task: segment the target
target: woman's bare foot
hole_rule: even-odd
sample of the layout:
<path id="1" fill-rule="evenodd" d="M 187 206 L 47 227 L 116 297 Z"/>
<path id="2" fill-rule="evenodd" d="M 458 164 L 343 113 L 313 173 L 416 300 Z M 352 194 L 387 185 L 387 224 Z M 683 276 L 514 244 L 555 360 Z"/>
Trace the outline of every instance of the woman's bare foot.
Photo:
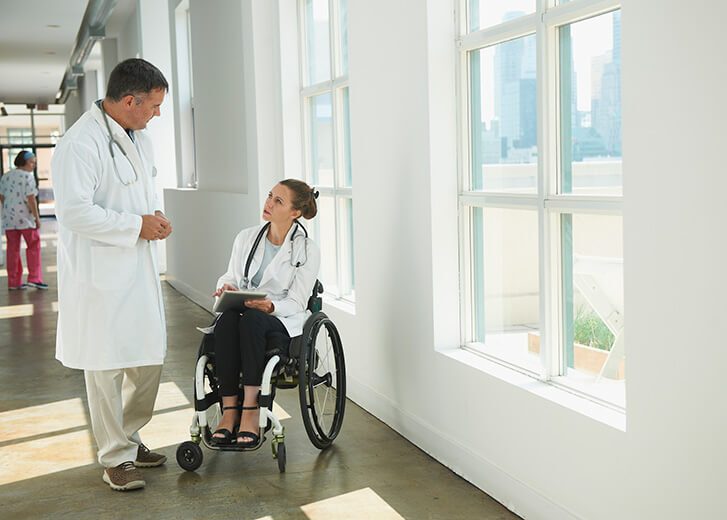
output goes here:
<path id="1" fill-rule="evenodd" d="M 223 396 L 222 401 L 222 410 L 223 414 L 217 427 L 216 431 L 212 434 L 212 439 L 216 440 L 232 442 L 234 441 L 235 428 L 240 418 L 240 409 L 238 405 L 238 396 Z M 222 430 L 228 430 L 226 432 Z"/>
<path id="2" fill-rule="evenodd" d="M 226 429 L 231 432 L 234 432 L 236 426 L 239 418 L 239 412 L 235 410 L 225 410 L 221 419 L 217 426 L 217 430 Z M 214 433 L 211 438 L 215 438 L 223 439 L 226 437 L 222 434 L 218 433 Z"/>
<path id="3" fill-rule="evenodd" d="M 246 446 L 253 446 L 258 442 L 259 428 L 259 418 L 260 410 L 258 406 L 258 395 L 260 390 L 260 386 L 254 386 L 244 385 L 243 390 L 244 398 L 240 422 L 239 432 L 246 432 L 254 434 L 255 437 L 238 433 L 237 439 L 237 443 Z"/>
<path id="4" fill-rule="evenodd" d="M 260 410 L 258 406 L 253 409 L 243 409 L 239 428 L 238 441 L 247 444 L 256 440 L 246 435 L 242 435 L 242 432 L 249 432 L 254 433 L 257 435 L 259 431 L 259 420 Z"/>

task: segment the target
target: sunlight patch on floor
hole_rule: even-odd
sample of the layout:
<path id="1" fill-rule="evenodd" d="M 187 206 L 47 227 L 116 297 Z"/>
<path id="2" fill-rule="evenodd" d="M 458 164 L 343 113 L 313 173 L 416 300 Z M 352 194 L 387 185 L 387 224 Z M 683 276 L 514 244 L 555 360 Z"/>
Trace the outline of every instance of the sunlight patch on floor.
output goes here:
<path id="1" fill-rule="evenodd" d="M 194 409 L 190 406 L 189 408 L 170 412 L 155 414 L 150 422 L 141 429 L 139 433 L 143 443 L 151 449 L 157 449 L 168 446 L 175 446 L 181 442 L 189 440 L 189 428 L 192 421 Z"/>
<path id="2" fill-rule="evenodd" d="M 87 430 L 83 430 L 54 436 L 52 435 L 19 444 L 11 444 L 0 448 L 0 485 L 6 484 L 58 472 L 94 463 L 96 459 L 91 433 Z M 38 426 L 36 423 L 36 434 Z"/>
<path id="3" fill-rule="evenodd" d="M 3 268 L 4 269 L 0 269 L 0 277 L 7 277 L 7 269 Z M 26 276 L 28 275 L 28 270 L 29 269 L 25 268 L 23 270 L 23 275 Z"/>
<path id="4" fill-rule="evenodd" d="M 367 519 L 386 520 L 405 520 L 398 513 L 370 488 L 366 488 L 302 506 L 301 509 L 310 520 L 328 520 L 334 518 L 338 520 L 363 520 Z"/>
<path id="5" fill-rule="evenodd" d="M 53 273 L 57 272 L 57 266 L 55 265 L 49 265 L 44 268 L 47 273 Z M 0 278 L 5 277 L 7 277 L 7 269 L 3 268 L 1 269 L 0 270 Z M 23 267 L 23 275 L 26 276 L 29 274 L 27 267 Z"/>
<path id="6" fill-rule="evenodd" d="M 45 475 L 96 463 L 96 448 L 87 420 L 86 408 L 81 397 L 66 400 L 2 412 L 0 416 L 0 443 L 9 442 L 4 446 L 0 446 L 0 485 Z M 150 422 L 139 432 L 145 442 L 151 449 L 174 445 L 188 439 L 193 410 L 191 406 L 178 411 L 164 412 L 171 409 L 190 404 L 175 382 L 161 383 L 155 406 L 155 414 Z M 23 438 L 43 434 L 43 437 L 23 442 Z M 55 433 L 83 427 L 83 430 L 64 433 Z"/>
<path id="7" fill-rule="evenodd" d="M 182 406 L 189 405 L 190 403 L 176 383 L 172 382 L 166 382 L 160 384 L 158 393 L 154 408 L 155 412 L 158 412 L 167 409 Z"/>
<path id="8" fill-rule="evenodd" d="M 19 305 L 12 305 L 0 306 L 0 319 L 7 319 L 32 316 L 34 312 L 34 304 L 21 304 Z"/>
<path id="9" fill-rule="evenodd" d="M 273 412 L 279 420 L 289 419 L 291 416 L 281 407 L 275 402 L 273 402 Z"/>
<path id="10" fill-rule="evenodd" d="M 52 432 L 86 426 L 86 413 L 84 403 L 79 397 L 66 400 L 2 412 L 0 416 L 0 443 L 39 434 L 39 426 L 42 425 L 42 433 L 51 436 Z"/>

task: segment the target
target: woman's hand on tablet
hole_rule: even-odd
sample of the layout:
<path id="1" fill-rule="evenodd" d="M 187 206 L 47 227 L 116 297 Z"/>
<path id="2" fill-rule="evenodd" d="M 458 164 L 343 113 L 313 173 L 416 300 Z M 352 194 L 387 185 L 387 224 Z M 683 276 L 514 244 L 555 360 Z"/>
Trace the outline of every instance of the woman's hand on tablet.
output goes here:
<path id="1" fill-rule="evenodd" d="M 224 285 L 216 290 L 212 295 L 215 297 L 219 297 L 224 291 L 229 290 L 235 291 L 239 289 L 233 285 L 229 284 L 224 284 Z"/>
<path id="2" fill-rule="evenodd" d="M 258 299 L 246 300 L 244 303 L 246 307 L 254 309 L 259 310 L 266 313 L 272 313 L 274 310 L 274 305 L 272 301 L 266 298 L 267 299 Z"/>

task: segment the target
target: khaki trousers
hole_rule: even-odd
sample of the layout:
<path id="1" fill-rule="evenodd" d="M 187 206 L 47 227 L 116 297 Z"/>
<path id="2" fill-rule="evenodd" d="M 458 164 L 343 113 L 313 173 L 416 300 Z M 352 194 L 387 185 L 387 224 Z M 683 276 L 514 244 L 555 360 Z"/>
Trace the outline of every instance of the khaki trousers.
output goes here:
<path id="1" fill-rule="evenodd" d="M 122 369 L 95 371 L 88 370 L 84 371 L 89 408 L 93 432 L 98 449 L 98 462 L 105 467 L 113 467 L 127 461 L 135 461 L 138 447 L 141 442 L 138 431 L 151 420 L 160 380 L 162 365 L 155 365 Z"/>

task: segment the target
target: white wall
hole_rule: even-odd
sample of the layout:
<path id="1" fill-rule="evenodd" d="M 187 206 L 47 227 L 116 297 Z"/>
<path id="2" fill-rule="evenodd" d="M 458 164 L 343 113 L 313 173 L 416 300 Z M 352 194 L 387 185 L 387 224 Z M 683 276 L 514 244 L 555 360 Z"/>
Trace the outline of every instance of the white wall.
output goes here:
<path id="1" fill-rule="evenodd" d="M 350 397 L 451 468 L 526 518 L 644 519 L 713 518 L 720 517 L 727 419 L 722 379 L 727 353 L 721 344 L 727 250 L 722 244 L 727 180 L 721 170 L 725 112 L 723 86 L 727 81 L 727 62 L 721 58 L 720 22 L 727 14 L 727 5 L 662 1 L 657 11 L 645 2 L 623 2 L 623 64 L 625 291 L 628 328 L 627 431 L 607 425 L 619 420 L 596 421 L 583 412 L 596 411 L 573 397 L 569 402 L 581 412 L 555 402 L 569 400 L 533 380 L 479 361 L 458 349 L 457 243 L 453 8 L 440 0 L 372 0 L 349 3 L 350 66 L 355 252 L 357 302 L 355 316 L 330 305 L 325 306 L 341 331 L 346 350 Z M 192 3 L 196 93 L 204 94 L 196 110 L 209 116 L 204 130 L 239 137 L 236 151 L 248 161 L 263 157 L 275 165 L 275 125 L 263 125 L 263 109 L 275 116 L 274 97 L 253 104 L 248 97 L 244 111 L 230 103 L 238 96 L 225 82 L 244 87 L 244 96 L 256 96 L 276 75 L 255 59 L 264 49 L 244 47 L 270 44 L 265 38 L 239 32 L 275 30 L 274 13 L 254 0 L 201 10 Z M 203 300 L 228 259 L 231 238 L 237 228 L 257 221 L 259 191 L 270 173 L 246 163 L 244 183 L 217 171 L 220 165 L 231 163 L 230 151 L 209 139 L 197 143 L 209 184 L 233 193 L 167 191 L 168 212 L 176 214 L 176 230 L 170 241 L 170 272 L 176 286 Z M 293 6 L 293 1 L 280 1 L 281 21 Z M 256 26 L 257 14 L 270 25 Z M 300 116 L 285 112 L 283 122 Z M 226 67 L 210 67 L 223 58 Z M 203 25 L 213 18 L 214 30 Z M 235 194 L 246 186 L 248 195 Z"/>
<path id="2" fill-rule="evenodd" d="M 172 56 L 170 42 L 173 36 L 169 26 L 175 24 L 169 13 L 169 0 L 146 0 L 137 2 L 140 42 L 140 56 L 161 70 L 170 86 L 160 111 L 160 117 L 154 118 L 147 127 L 147 131 L 153 143 L 157 176 L 155 183 L 157 195 L 164 206 L 163 189 L 177 187 L 177 173 L 175 145 L 175 131 L 174 90 L 170 87 L 173 79 Z M 166 246 L 159 249 L 159 265 L 161 273 L 166 271 Z"/>
<path id="3" fill-rule="evenodd" d="M 265 0 L 245 1 L 219 0 L 212 9 L 208 1 L 190 0 L 193 77 L 195 97 L 195 131 L 199 186 L 198 190 L 165 190 L 166 212 L 174 224 L 175 233 L 167 240 L 168 260 L 167 280 L 202 305 L 211 306 L 214 284 L 227 266 L 233 238 L 239 230 L 259 223 L 263 193 L 283 177 L 283 145 L 280 82 L 280 55 L 278 50 L 279 18 L 276 3 Z M 169 0 L 170 12 L 177 4 L 176 0 Z M 189 245 L 194 245 L 195 253 L 190 254 Z M 178 147 L 182 136 L 176 135 Z"/>
<path id="4" fill-rule="evenodd" d="M 67 129 L 71 127 L 85 111 L 86 109 L 82 107 L 82 96 L 78 89 L 75 89 L 70 92 L 66 100 L 65 107 L 65 128 Z M 79 87 L 81 84 L 79 81 Z"/>
<path id="5" fill-rule="evenodd" d="M 132 12 L 117 39 L 117 63 L 126 59 L 138 57 L 140 54 L 140 47 L 141 47 L 139 31 L 138 6 Z"/>
<path id="6" fill-rule="evenodd" d="M 248 190 L 248 174 L 245 161 L 248 154 L 248 137 L 245 131 L 246 113 L 245 98 L 244 55 L 247 51 L 244 44 L 243 5 L 248 3 L 234 0 L 223 0 L 216 3 L 214 9 L 205 1 L 191 0 L 190 4 L 192 52 L 194 75 L 193 79 L 196 105 L 196 142 L 198 146 L 199 184 L 200 189 L 215 191 L 223 190 L 244 193 Z"/>
<path id="7" fill-rule="evenodd" d="M 666 0 L 656 10 L 642 1 L 625 3 L 623 11 L 623 132 L 624 154 L 625 290 L 629 348 L 627 390 L 629 421 L 630 488 L 627 497 L 635 516 L 658 518 L 716 518 L 725 516 L 724 468 L 727 464 L 727 405 L 725 401 L 724 372 L 727 362 L 722 323 L 727 312 L 727 279 L 724 274 L 727 257 L 724 236 L 727 208 L 724 202 L 727 185 L 724 169 L 725 120 L 727 115 L 723 86 L 727 83 L 727 62 L 724 58 L 723 20 L 727 17 L 727 4 L 701 0 L 687 4 L 676 0 Z"/>

